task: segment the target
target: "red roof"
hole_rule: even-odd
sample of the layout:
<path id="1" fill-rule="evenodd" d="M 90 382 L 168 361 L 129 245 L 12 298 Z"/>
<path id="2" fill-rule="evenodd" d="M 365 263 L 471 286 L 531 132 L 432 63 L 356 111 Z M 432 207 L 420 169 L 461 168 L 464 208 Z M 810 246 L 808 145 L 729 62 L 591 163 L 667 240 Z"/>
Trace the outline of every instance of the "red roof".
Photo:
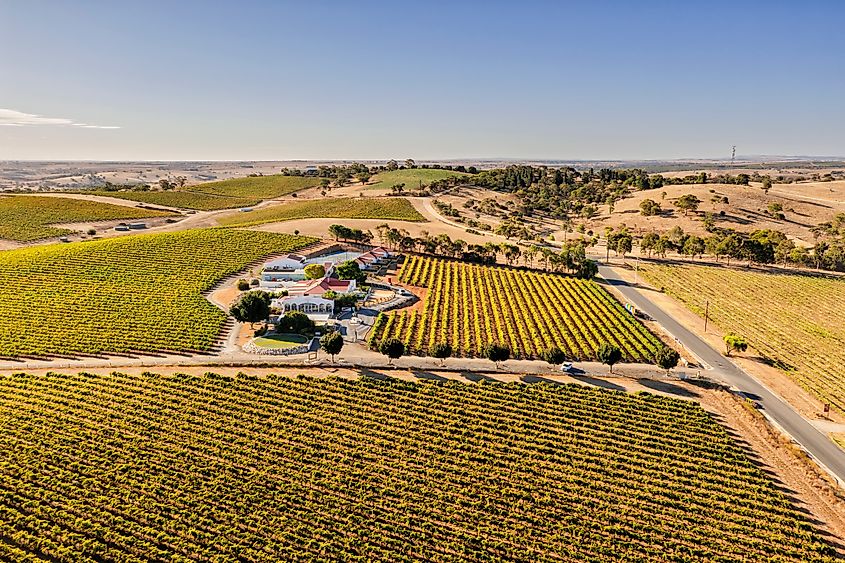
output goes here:
<path id="1" fill-rule="evenodd" d="M 304 290 L 303 295 L 321 295 L 329 291 L 334 291 L 339 293 L 343 293 L 348 291 L 352 282 L 349 280 L 340 280 L 332 278 L 324 278 L 319 280 L 315 280 Z"/>

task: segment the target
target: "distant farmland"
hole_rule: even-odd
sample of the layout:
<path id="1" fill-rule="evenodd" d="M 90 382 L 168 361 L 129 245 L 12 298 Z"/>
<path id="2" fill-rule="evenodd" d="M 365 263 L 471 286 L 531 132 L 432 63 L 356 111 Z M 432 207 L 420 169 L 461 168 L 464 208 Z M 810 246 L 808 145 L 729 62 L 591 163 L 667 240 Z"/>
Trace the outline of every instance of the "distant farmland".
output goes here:
<path id="1" fill-rule="evenodd" d="M 204 211 L 235 208 L 252 206 L 262 201 L 282 197 L 318 184 L 320 179 L 275 175 L 236 178 L 199 184 L 183 188 L 164 191 L 159 190 L 141 191 L 132 190 L 124 191 L 88 191 L 82 192 L 100 196 L 113 197 L 146 203 L 171 207 Z"/>
<path id="2" fill-rule="evenodd" d="M 442 180 L 450 177 L 463 176 L 471 176 L 465 173 L 441 169 L 426 169 L 418 168 L 414 169 L 397 170 L 386 172 L 382 172 L 373 177 L 373 183 L 366 187 L 370 189 L 389 189 L 396 184 L 405 183 L 404 190 L 418 190 L 421 182 L 426 185 L 433 181 Z"/>
<path id="3" fill-rule="evenodd" d="M 698 403 L 646 394 L 628 394 L 575 385 L 426 383 L 270 377 L 77 375 L 0 377 L 0 486 L 0 559 L 16 561 L 278 561 L 301 560 L 364 561 L 734 561 L 833 562 L 833 550 L 804 515 Z"/>
<path id="4" fill-rule="evenodd" d="M 72 230 L 53 226 L 59 224 L 119 220 L 123 219 L 128 220 L 172 215 L 173 213 L 69 198 L 38 196 L 0 196 L 0 239 L 27 242 L 70 234 Z"/>
<path id="5" fill-rule="evenodd" d="M 326 198 L 315 200 L 305 200 L 269 206 L 221 218 L 217 222 L 225 226 L 248 226 L 299 219 L 316 218 L 383 219 L 388 220 L 423 221 L 424 217 L 414 208 L 410 201 L 404 198 Z"/>

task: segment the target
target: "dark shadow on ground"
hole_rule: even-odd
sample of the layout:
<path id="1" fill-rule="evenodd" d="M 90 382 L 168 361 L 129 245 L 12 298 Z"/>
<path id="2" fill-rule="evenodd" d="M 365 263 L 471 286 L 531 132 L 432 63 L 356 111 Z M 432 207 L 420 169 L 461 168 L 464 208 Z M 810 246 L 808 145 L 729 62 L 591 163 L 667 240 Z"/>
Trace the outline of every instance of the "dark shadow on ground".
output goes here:
<path id="1" fill-rule="evenodd" d="M 695 397 L 699 397 L 699 394 L 693 391 L 666 381 L 665 381 L 644 378 L 637 381 L 645 387 L 658 391 L 682 397 L 686 397 L 690 398 Z"/>
<path id="2" fill-rule="evenodd" d="M 392 380 L 396 378 L 394 378 L 386 374 L 379 372 L 375 371 L 365 367 L 362 367 L 357 370 L 360 377 L 365 378 L 375 379 L 382 380 Z"/>
<path id="3" fill-rule="evenodd" d="M 555 385 L 565 385 L 564 382 L 557 381 L 536 375 L 527 374 L 520 377 L 521 381 L 528 383 L 547 383 Z"/>
<path id="4" fill-rule="evenodd" d="M 573 378 L 585 384 L 603 388 L 606 389 L 618 391 L 625 391 L 625 388 L 609 381 L 584 375 L 572 375 Z"/>
<path id="5" fill-rule="evenodd" d="M 418 379 L 434 381 L 447 381 L 447 378 L 438 375 L 427 371 L 421 370 L 411 370 L 411 374 Z"/>
<path id="6" fill-rule="evenodd" d="M 498 380 L 485 374 L 478 373 L 470 371 L 466 371 L 459 374 L 466 379 L 474 382 L 483 381 L 498 382 Z"/>

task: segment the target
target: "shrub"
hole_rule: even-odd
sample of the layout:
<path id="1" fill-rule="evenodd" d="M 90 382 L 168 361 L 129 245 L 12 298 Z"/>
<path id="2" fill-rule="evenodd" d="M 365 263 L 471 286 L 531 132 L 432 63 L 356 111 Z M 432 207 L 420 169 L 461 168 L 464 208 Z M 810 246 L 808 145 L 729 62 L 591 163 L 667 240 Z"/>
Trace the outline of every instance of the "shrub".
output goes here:
<path id="1" fill-rule="evenodd" d="M 237 283 L 237 289 L 240 291 L 245 291 L 250 289 L 250 284 L 247 280 L 243 279 L 239 279 Z"/>

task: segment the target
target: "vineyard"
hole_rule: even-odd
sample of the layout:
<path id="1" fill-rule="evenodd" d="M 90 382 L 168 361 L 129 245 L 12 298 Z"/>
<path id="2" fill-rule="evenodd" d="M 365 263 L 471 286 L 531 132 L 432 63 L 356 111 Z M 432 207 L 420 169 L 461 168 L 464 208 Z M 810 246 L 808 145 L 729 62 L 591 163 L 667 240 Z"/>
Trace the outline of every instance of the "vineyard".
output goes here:
<path id="1" fill-rule="evenodd" d="M 723 330 L 736 332 L 747 338 L 748 343 L 811 393 L 840 411 L 845 412 L 845 312 L 842 305 L 845 294 L 845 279 L 781 273 L 775 274 L 714 267 L 683 265 L 671 266 L 649 265 L 639 269 L 650 283 L 678 299 L 694 312 L 703 316 L 705 301 L 709 301 L 709 317 Z"/>
<path id="2" fill-rule="evenodd" d="M 298 249 L 314 239 L 266 233 L 213 229 L 117 238 L 107 240 L 43 246 L 0 252 L 0 356 L 42 356 L 166 350 L 194 351 L 211 349 L 227 317 L 201 294 L 220 279 L 271 253 Z"/>
<path id="3" fill-rule="evenodd" d="M 87 191 L 83 193 L 99 196 L 117 198 L 152 205 L 157 205 L 176 208 L 198 210 L 205 211 L 246 207 L 259 203 L 259 198 L 248 198 L 232 197 L 196 192 L 172 190 L 174 191 Z"/>
<path id="4" fill-rule="evenodd" d="M 370 345 L 376 348 L 386 339 L 397 338 L 403 341 L 410 353 L 423 355 L 436 343 L 449 343 L 458 356 L 479 357 L 486 345 L 495 342 L 508 345 L 514 358 L 538 358 L 543 350 L 556 345 L 572 359 L 593 360 L 600 345 L 605 342 L 618 345 L 626 361 L 650 362 L 661 343 L 602 288 L 594 282 L 557 275 L 484 266 L 413 256 L 409 256 L 401 270 L 400 281 L 406 284 L 428 289 L 421 310 L 401 311 L 380 315 L 370 333 Z"/>
<path id="5" fill-rule="evenodd" d="M 236 178 L 199 184 L 185 188 L 187 191 L 221 196 L 252 199 L 259 201 L 281 197 L 306 188 L 313 187 L 319 184 L 319 178 L 275 175 Z"/>
<path id="6" fill-rule="evenodd" d="M 199 184 L 175 190 L 161 191 L 89 191 L 83 192 L 106 197 L 113 197 L 150 204 L 178 208 L 208 211 L 252 206 L 264 200 L 277 198 L 318 184 L 319 179 L 277 175 L 236 178 Z"/>
<path id="7" fill-rule="evenodd" d="M 424 221 L 423 217 L 406 198 L 327 198 L 318 200 L 306 200 L 267 207 L 222 218 L 218 222 L 223 225 L 232 226 L 249 226 L 267 223 L 308 218 L 384 219 L 410 221 Z"/>
<path id="8" fill-rule="evenodd" d="M 0 239 L 27 242 L 70 234 L 73 230 L 51 226 L 56 224 L 86 222 L 92 221 L 127 220 L 171 215 L 171 213 L 127 207 L 77 199 L 28 195 L 26 196 L 0 196 Z"/>
<path id="9" fill-rule="evenodd" d="M 470 176 L 462 172 L 458 172 L 442 169 L 429 169 L 418 168 L 414 169 L 397 170 L 378 173 L 373 179 L 372 184 L 367 186 L 368 189 L 390 189 L 392 185 L 403 184 L 406 191 L 413 191 L 420 189 L 420 183 L 427 185 L 434 181 L 437 181 L 452 177 L 463 176 Z"/>
<path id="10" fill-rule="evenodd" d="M 722 427 L 696 403 L 647 394 L 627 394 L 574 385 L 472 384 L 270 377 L 78 375 L 0 377 L 0 514 L 0 559 L 18 561 L 478 561 L 726 561 L 832 562 L 834 551 L 762 470 L 753 464 Z"/>

